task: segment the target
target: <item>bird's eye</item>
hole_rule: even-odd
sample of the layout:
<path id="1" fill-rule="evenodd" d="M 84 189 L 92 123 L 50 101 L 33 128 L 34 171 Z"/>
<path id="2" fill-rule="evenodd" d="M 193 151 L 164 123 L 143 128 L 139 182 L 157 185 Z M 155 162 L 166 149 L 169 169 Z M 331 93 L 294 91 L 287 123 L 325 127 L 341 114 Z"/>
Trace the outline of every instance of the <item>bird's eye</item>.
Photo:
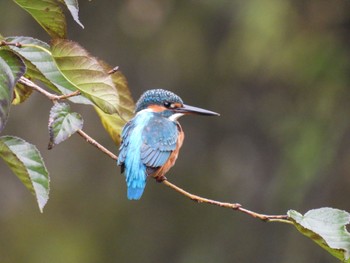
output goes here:
<path id="1" fill-rule="evenodd" d="M 171 107 L 171 103 L 167 101 L 166 102 L 165 100 L 164 105 L 166 108 L 170 108 Z"/>

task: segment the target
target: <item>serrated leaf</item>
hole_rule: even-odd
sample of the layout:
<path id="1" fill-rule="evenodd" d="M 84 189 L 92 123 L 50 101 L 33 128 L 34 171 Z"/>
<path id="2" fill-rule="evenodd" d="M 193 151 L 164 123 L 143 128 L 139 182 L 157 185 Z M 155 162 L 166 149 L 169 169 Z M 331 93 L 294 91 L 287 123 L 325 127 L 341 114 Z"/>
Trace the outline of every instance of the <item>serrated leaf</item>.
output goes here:
<path id="1" fill-rule="evenodd" d="M 9 136 L 0 137 L 0 155 L 14 173 L 30 191 L 36 198 L 40 211 L 42 212 L 44 207 L 48 200 L 49 196 L 49 176 L 46 168 L 40 153 L 36 147 L 20 138 Z"/>
<path id="2" fill-rule="evenodd" d="M 34 65 L 37 69 L 49 82 L 53 84 L 55 88 L 48 84 L 46 80 L 41 78 L 38 74 L 37 75 L 33 67 L 34 72 L 30 71 L 27 72 L 30 78 L 36 79 L 42 82 L 55 91 L 59 90 L 63 94 L 68 94 L 73 92 L 77 90 L 75 86 L 70 83 L 61 73 L 57 67 L 49 51 L 50 47 L 47 43 L 30 37 L 25 37 L 7 37 L 5 41 L 9 42 L 34 45 L 32 46 L 24 46 L 20 48 L 12 46 L 9 46 L 10 48 Z M 75 96 L 68 99 L 75 103 L 92 104 L 89 100 L 82 96 Z"/>
<path id="3" fill-rule="evenodd" d="M 124 75 L 119 70 L 110 75 L 118 91 L 119 97 L 118 114 L 107 114 L 95 107 L 95 109 L 99 116 L 102 124 L 104 128 L 116 144 L 119 145 L 121 137 L 120 137 L 122 129 L 126 122 L 130 120 L 134 116 L 134 112 L 135 104 L 131 96 L 130 90 L 129 90 L 127 81 Z M 100 62 L 107 72 L 111 69 L 106 63 Z"/>
<path id="4" fill-rule="evenodd" d="M 83 125 L 83 120 L 80 114 L 75 112 L 71 112 L 68 104 L 64 103 L 56 103 L 51 109 L 50 113 L 49 122 L 49 128 L 50 140 L 48 148 L 50 149 L 54 146 L 62 142 L 67 139 L 78 130 L 82 129 Z"/>
<path id="5" fill-rule="evenodd" d="M 119 96 L 119 100 L 120 102 L 118 106 L 119 106 L 119 113 L 122 117 L 124 120 L 128 121 L 134 116 L 135 104 L 130 92 L 127 81 L 124 75 L 119 71 L 115 72 L 117 73 L 112 74 L 112 78 L 117 88 Z"/>
<path id="6" fill-rule="evenodd" d="M 29 88 L 23 84 L 17 83 L 14 90 L 14 96 L 12 102 L 13 105 L 16 105 L 22 103 L 27 99 L 29 98 L 33 91 L 33 89 Z"/>
<path id="7" fill-rule="evenodd" d="M 79 17 L 79 5 L 77 0 L 63 0 L 64 2 L 71 14 L 76 23 L 77 23 L 83 28 L 84 28 L 83 24 L 80 22 Z"/>
<path id="8" fill-rule="evenodd" d="M 120 144 L 121 137 L 121 133 L 122 129 L 126 122 L 125 120 L 121 118 L 118 114 L 108 114 L 96 107 L 94 107 L 99 117 L 104 128 L 110 136 L 114 142 L 118 145 Z"/>
<path id="9" fill-rule="evenodd" d="M 118 112 L 119 97 L 116 89 L 110 75 L 107 74 L 96 58 L 89 55 L 87 51 L 78 44 L 67 40 L 57 39 L 53 41 L 51 49 L 53 57 L 59 69 L 64 76 L 86 97 L 105 112 L 110 114 Z"/>
<path id="10" fill-rule="evenodd" d="M 0 50 L 0 133 L 4 128 L 8 117 L 13 95 L 13 91 L 17 81 L 23 75 L 25 71 L 25 65 L 21 59 L 16 54 L 11 51 L 7 50 Z"/>
<path id="11" fill-rule="evenodd" d="M 119 70 L 117 70 L 117 71 L 111 74 L 112 80 L 114 84 L 117 89 L 119 97 L 118 112 L 121 117 L 126 121 L 130 120 L 134 115 L 135 104 L 131 95 L 128 85 L 128 83 L 123 73 Z M 100 63 L 104 68 L 106 72 L 110 72 L 111 68 L 108 64 L 102 61 L 100 61 Z"/>
<path id="12" fill-rule="evenodd" d="M 321 208 L 319 209 L 314 209 L 309 211 L 303 215 L 296 211 L 292 210 L 288 210 L 288 215 L 292 220 L 296 228 L 303 234 L 310 238 L 334 256 L 345 262 L 350 262 L 350 235 L 345 226 L 350 223 L 350 214 L 347 212 L 342 210 L 331 208 Z"/>
<path id="13" fill-rule="evenodd" d="M 12 0 L 15 2 L 32 16 L 47 32 L 52 38 L 66 38 L 67 33 L 67 29 L 66 20 L 62 9 L 58 1 L 54 0 Z"/>

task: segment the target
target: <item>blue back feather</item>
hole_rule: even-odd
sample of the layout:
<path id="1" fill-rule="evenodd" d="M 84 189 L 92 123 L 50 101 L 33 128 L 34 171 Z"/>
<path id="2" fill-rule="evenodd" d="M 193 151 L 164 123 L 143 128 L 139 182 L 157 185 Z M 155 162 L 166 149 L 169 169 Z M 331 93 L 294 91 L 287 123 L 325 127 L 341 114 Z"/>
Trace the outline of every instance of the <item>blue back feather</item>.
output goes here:
<path id="1" fill-rule="evenodd" d="M 151 116 L 151 114 L 143 114 L 142 116 L 136 115 L 134 119 L 125 126 L 122 133 L 122 138 L 123 142 L 120 149 L 120 153 L 118 161 L 118 165 L 124 165 L 125 169 L 125 173 L 127 186 L 127 195 L 128 199 L 132 200 L 136 200 L 140 199 L 143 193 L 146 183 L 147 174 L 146 173 L 146 166 L 142 163 L 141 158 L 142 134 L 144 127 L 148 120 Z"/>
<path id="2" fill-rule="evenodd" d="M 146 110 L 138 113 L 123 129 L 122 134 L 122 142 L 118 161 L 118 165 L 123 165 L 125 173 L 128 191 L 127 195 L 129 200 L 136 200 L 140 199 L 146 186 L 147 172 L 147 167 L 157 168 L 165 164 L 171 154 L 176 148 L 178 133 L 177 124 L 161 116 L 161 114 L 152 112 Z"/>

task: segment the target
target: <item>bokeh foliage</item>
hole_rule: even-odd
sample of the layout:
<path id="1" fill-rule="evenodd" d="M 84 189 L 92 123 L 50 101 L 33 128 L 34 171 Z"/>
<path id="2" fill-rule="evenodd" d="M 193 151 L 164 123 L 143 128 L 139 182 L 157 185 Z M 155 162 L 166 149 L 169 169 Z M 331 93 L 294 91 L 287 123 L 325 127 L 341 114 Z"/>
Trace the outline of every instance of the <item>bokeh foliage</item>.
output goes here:
<path id="1" fill-rule="evenodd" d="M 200 1 L 196 2 L 176 1 L 128 1 L 112 4 L 105 1 L 81 3 L 84 10 L 81 14 L 86 30 L 71 31 L 72 37 L 109 62 L 121 66 L 133 88 L 135 96 L 145 89 L 156 86 L 172 89 L 193 104 L 209 105 L 223 116 L 214 124 L 192 119 L 182 121 L 187 134 L 186 143 L 176 167 L 171 173 L 179 184 L 204 194 L 240 202 L 250 207 L 268 212 L 285 211 L 287 207 L 299 210 L 320 206 L 333 205 L 349 211 L 346 191 L 349 187 L 349 103 L 349 52 L 348 45 L 349 3 L 345 1 L 289 1 L 264 0 L 260 1 Z M 138 261 L 147 257 L 152 261 L 197 262 L 257 262 L 328 262 L 332 259 L 286 230 L 263 226 L 210 208 L 194 208 L 192 204 L 179 204 L 178 196 L 151 186 L 141 204 L 128 205 L 122 191 L 122 178 L 118 178 L 118 188 L 121 193 L 116 193 L 114 181 L 117 173 L 115 165 L 102 161 L 92 149 L 83 147 L 78 149 L 72 144 L 72 153 L 67 156 L 67 149 L 55 152 L 50 163 L 53 171 L 62 175 L 58 196 L 39 226 L 37 216 L 29 211 L 23 211 L 26 204 L 22 202 L 3 202 L 4 256 L 4 262 L 20 261 L 61 260 L 64 253 L 67 260 L 87 262 L 123 260 Z M 37 112 L 43 110 L 38 98 L 30 98 L 31 104 L 11 113 L 28 128 L 24 130 L 10 122 L 8 130 L 28 137 L 37 136 L 38 141 L 47 135 L 30 128 L 30 124 L 43 122 L 48 117 L 35 119 L 26 124 L 25 116 L 29 109 Z M 0 15 L 3 35 L 28 32 L 42 40 L 40 29 L 25 19 L 21 22 L 12 21 L 7 12 Z M 20 243 L 30 238 L 44 246 L 44 254 L 32 248 L 24 249 Z M 90 124 L 90 130 L 103 141 L 113 144 L 95 129 L 98 122 Z M 31 218 L 24 223 L 17 217 L 20 212 Z M 3 2 L 1 10 L 12 10 L 11 3 Z M 14 197 L 5 189 L 1 189 L 7 200 Z M 14 186 L 16 195 L 23 190 Z M 228 225 L 232 226 L 231 233 L 227 233 Z M 46 237 L 47 231 L 51 231 L 52 237 Z M 139 217 L 148 217 L 139 223 Z M 143 248 L 135 253 L 135 247 Z M 91 163 L 89 157 L 97 162 Z M 75 197 L 68 199 L 67 194 Z M 96 14 L 101 14 L 96 21 Z"/>

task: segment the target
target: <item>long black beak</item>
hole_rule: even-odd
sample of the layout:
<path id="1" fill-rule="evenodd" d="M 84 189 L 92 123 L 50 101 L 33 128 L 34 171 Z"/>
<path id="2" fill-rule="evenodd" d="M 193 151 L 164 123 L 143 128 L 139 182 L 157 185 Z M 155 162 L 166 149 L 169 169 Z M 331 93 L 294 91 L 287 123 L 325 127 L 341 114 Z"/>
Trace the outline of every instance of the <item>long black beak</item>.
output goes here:
<path id="1" fill-rule="evenodd" d="M 186 105 L 184 104 L 183 106 L 175 109 L 173 110 L 178 113 L 189 114 L 194 114 L 208 116 L 220 116 L 220 114 L 215 112 L 200 108 L 192 106 Z"/>

